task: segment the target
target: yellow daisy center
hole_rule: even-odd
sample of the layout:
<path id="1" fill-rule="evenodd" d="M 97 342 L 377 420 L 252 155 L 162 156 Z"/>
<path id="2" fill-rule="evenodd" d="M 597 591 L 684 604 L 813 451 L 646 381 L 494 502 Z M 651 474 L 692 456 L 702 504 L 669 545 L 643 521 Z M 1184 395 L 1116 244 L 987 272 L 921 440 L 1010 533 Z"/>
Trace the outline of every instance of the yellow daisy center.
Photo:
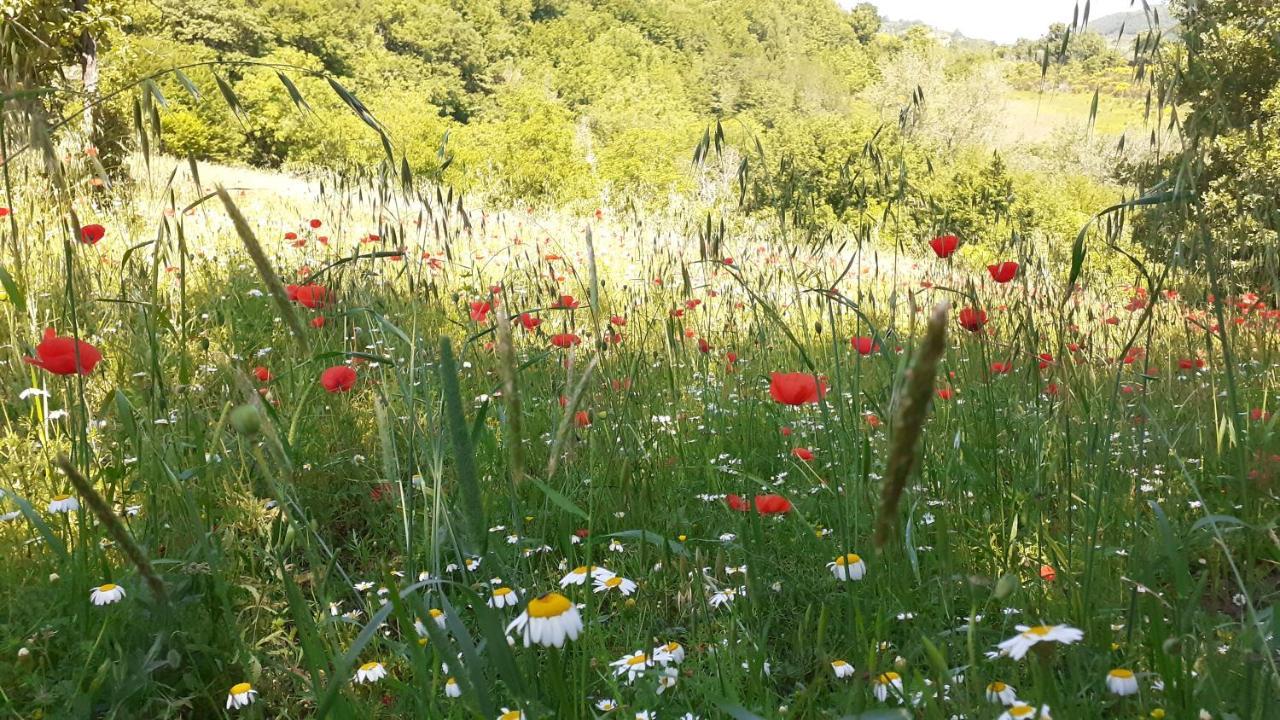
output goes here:
<path id="1" fill-rule="evenodd" d="M 440 609 L 432 608 L 428 611 L 433 619 L 437 618 L 442 617 L 444 613 Z"/>
<path id="2" fill-rule="evenodd" d="M 99 586 L 98 589 L 101 592 L 109 592 L 114 591 L 117 587 L 117 585 L 110 583 Z"/>
<path id="3" fill-rule="evenodd" d="M 670 642 L 664 646 L 664 649 L 669 652 L 675 652 L 681 648 L 680 644 L 676 642 Z"/>
<path id="4" fill-rule="evenodd" d="M 530 618 L 545 618 L 556 617 L 568 611 L 571 606 L 570 602 L 564 595 L 552 592 L 529 601 L 527 611 Z"/>
<path id="5" fill-rule="evenodd" d="M 1050 634 L 1052 627 L 1042 625 L 1029 628 L 1028 630 L 1024 632 L 1024 635 L 1031 636 L 1044 637 Z"/>
<path id="6" fill-rule="evenodd" d="M 233 686 L 230 690 L 231 695 L 240 695 L 248 692 L 252 690 L 251 683 L 243 682 Z"/>
<path id="7" fill-rule="evenodd" d="M 842 566 L 858 564 L 861 560 L 860 555 L 853 553 L 849 553 L 835 559 L 836 564 Z"/>
<path id="8" fill-rule="evenodd" d="M 53 502 L 62 502 L 68 500 L 71 496 L 63 494 L 64 495 L 58 495 L 53 498 Z"/>
<path id="9" fill-rule="evenodd" d="M 457 685 L 457 680 L 453 677 L 449 677 L 446 682 L 446 685 Z"/>
<path id="10" fill-rule="evenodd" d="M 1012 717 L 1027 717 L 1034 714 L 1034 708 L 1028 705 L 1020 705 L 1011 708 L 1009 712 Z"/>
<path id="11" fill-rule="evenodd" d="M 848 663 L 842 660 L 837 660 L 832 662 L 833 666 L 841 668 L 847 666 Z"/>
<path id="12" fill-rule="evenodd" d="M 588 566 L 579 566 L 574 569 L 571 574 L 576 575 L 585 575 L 588 571 Z"/>
<path id="13" fill-rule="evenodd" d="M 997 681 L 991 683 L 988 687 L 990 691 L 998 693 L 1003 692 L 1007 688 L 1006 684 L 1002 682 Z"/>
<path id="14" fill-rule="evenodd" d="M 627 665 L 632 666 L 644 664 L 647 662 L 647 656 L 643 653 L 639 653 L 627 659 Z"/>
<path id="15" fill-rule="evenodd" d="M 1131 679 L 1134 677 L 1134 673 L 1127 669 L 1116 668 L 1110 671 L 1109 675 L 1114 678 L 1119 679 Z"/>
<path id="16" fill-rule="evenodd" d="M 511 593 L 513 591 L 509 588 L 505 587 L 500 587 L 494 591 L 494 596 L 504 596 Z"/>
<path id="17" fill-rule="evenodd" d="M 499 720 L 520 720 L 521 716 L 521 712 L 519 710 L 515 710 L 504 713 L 500 716 Z"/>
<path id="18" fill-rule="evenodd" d="M 616 587 L 620 585 L 622 581 L 622 577 L 612 577 L 605 580 L 603 584 L 608 588 L 612 588 Z"/>
<path id="19" fill-rule="evenodd" d="M 890 671 L 882 674 L 876 679 L 879 684 L 889 684 L 900 679 L 900 677 L 898 673 Z"/>
<path id="20" fill-rule="evenodd" d="M 367 672 L 372 670 L 380 664 L 377 662 L 369 662 L 360 666 L 359 670 Z"/>

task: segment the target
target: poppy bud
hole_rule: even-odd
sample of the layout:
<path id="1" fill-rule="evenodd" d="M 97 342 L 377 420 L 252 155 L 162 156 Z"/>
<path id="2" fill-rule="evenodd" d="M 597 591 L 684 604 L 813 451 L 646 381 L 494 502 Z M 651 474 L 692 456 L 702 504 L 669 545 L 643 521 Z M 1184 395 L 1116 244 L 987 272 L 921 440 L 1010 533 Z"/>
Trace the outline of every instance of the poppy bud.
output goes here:
<path id="1" fill-rule="evenodd" d="M 1018 590 L 1020 585 L 1017 575 L 1013 573 L 1007 573 L 1000 578 L 997 583 L 993 595 L 998 600 L 1002 600 Z"/>
<path id="2" fill-rule="evenodd" d="M 230 422 L 237 432 L 246 435 L 256 435 L 261 429 L 262 420 L 258 409 L 251 405 L 241 405 L 232 410 L 230 414 Z"/>

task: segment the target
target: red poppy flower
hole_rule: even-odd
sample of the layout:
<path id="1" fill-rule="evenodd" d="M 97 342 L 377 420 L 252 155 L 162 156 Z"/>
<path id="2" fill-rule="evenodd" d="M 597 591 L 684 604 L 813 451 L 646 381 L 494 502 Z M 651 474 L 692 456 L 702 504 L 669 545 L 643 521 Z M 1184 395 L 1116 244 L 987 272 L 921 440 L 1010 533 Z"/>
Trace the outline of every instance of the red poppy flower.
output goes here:
<path id="1" fill-rule="evenodd" d="M 1004 362 L 996 361 L 991 364 L 991 372 L 998 374 L 1006 374 L 1010 372 L 1013 364 Z"/>
<path id="2" fill-rule="evenodd" d="M 264 366 L 258 366 L 253 369 L 253 373 L 259 381 L 265 383 L 270 381 L 274 378 L 269 369 Z"/>
<path id="3" fill-rule="evenodd" d="M 326 306 L 332 299 L 331 294 L 326 287 L 316 284 L 308 284 L 304 285 L 290 285 L 286 288 L 289 299 L 300 304 L 309 309 L 317 309 Z"/>
<path id="4" fill-rule="evenodd" d="M 690 310 L 696 309 L 700 305 L 702 301 L 699 299 L 690 299 L 685 301 L 685 307 Z"/>
<path id="5" fill-rule="evenodd" d="M 616 326 L 621 327 L 627 325 L 627 319 L 622 316 L 615 315 L 610 318 L 610 323 Z"/>
<path id="6" fill-rule="evenodd" d="M 355 370 L 345 364 L 331 367 L 323 371 L 320 380 L 323 387 L 330 393 L 348 392 L 354 387 L 357 377 Z"/>
<path id="7" fill-rule="evenodd" d="M 809 449 L 802 447 L 796 447 L 791 452 L 792 455 L 802 461 L 809 462 L 813 460 L 814 454 Z"/>
<path id="8" fill-rule="evenodd" d="M 744 512 L 748 511 L 749 507 L 747 503 L 741 496 L 734 494 L 728 494 L 725 499 L 726 503 L 730 509 L 737 511 Z"/>
<path id="9" fill-rule="evenodd" d="M 722 259 L 722 263 L 730 266 L 734 264 L 734 259 L 731 257 L 726 257 Z"/>
<path id="10" fill-rule="evenodd" d="M 960 310 L 958 314 L 958 323 L 965 329 L 971 332 L 980 332 L 987 321 L 987 315 L 984 311 L 966 307 Z"/>
<path id="11" fill-rule="evenodd" d="M 54 329 L 48 327 L 42 341 L 35 347 L 35 357 L 23 357 L 24 361 L 54 374 L 66 376 L 75 374 L 88 375 L 102 359 L 102 354 L 97 348 L 84 341 L 78 341 L 71 337 L 61 337 L 56 335 Z M 77 350 L 80 359 L 77 363 Z"/>
<path id="12" fill-rule="evenodd" d="M 531 331 L 538 327 L 542 323 L 542 319 L 534 317 L 528 313 L 522 313 L 519 318 L 521 324 L 525 330 Z"/>
<path id="13" fill-rule="evenodd" d="M 870 337 L 853 337 L 851 340 L 851 346 L 862 356 L 866 356 L 880 349 L 879 345 L 875 343 L 874 338 Z"/>
<path id="14" fill-rule="evenodd" d="M 105 235 L 105 227 L 99 224 L 90 224 L 83 226 L 80 230 L 80 242 L 83 244 L 93 245 L 102 240 Z"/>
<path id="15" fill-rule="evenodd" d="M 945 235 L 933 238 L 929 244 L 939 258 L 944 259 L 950 256 L 957 250 L 959 241 L 955 235 Z"/>
<path id="16" fill-rule="evenodd" d="M 936 392 L 938 398 L 942 400 L 947 401 L 951 400 L 953 396 L 953 390 L 949 388 L 939 388 Z"/>
<path id="17" fill-rule="evenodd" d="M 1040 370 L 1044 370 L 1052 366 L 1054 359 L 1051 353 L 1043 353 L 1039 354 L 1039 361 L 1038 366 Z"/>
<path id="18" fill-rule="evenodd" d="M 553 306 L 554 308 L 565 309 L 575 309 L 579 307 L 580 303 L 571 295 L 562 295 Z"/>
<path id="19" fill-rule="evenodd" d="M 10 208 L 4 207 L 0 207 L 0 218 L 7 217 L 11 212 Z"/>
<path id="20" fill-rule="evenodd" d="M 284 239 L 292 241 L 297 239 L 298 237 L 297 233 L 291 231 L 284 233 Z"/>
<path id="21" fill-rule="evenodd" d="M 864 416 L 866 423 L 874 430 L 881 426 L 882 422 L 878 415 L 872 412 L 867 412 Z"/>
<path id="22" fill-rule="evenodd" d="M 988 270 L 991 277 L 996 283 L 1007 283 L 1013 280 L 1016 275 L 1019 265 L 1015 262 L 1011 262 L 1007 261 L 992 265 L 988 265 Z"/>
<path id="23" fill-rule="evenodd" d="M 323 315 L 319 315 L 312 319 L 310 323 L 313 328 L 321 328 L 325 326 L 326 320 Z"/>
<path id="24" fill-rule="evenodd" d="M 754 502 L 757 512 L 763 515 L 782 514 L 789 512 L 792 508 L 792 503 L 786 498 L 780 495 L 774 494 L 767 494 L 765 495 L 758 495 L 754 498 Z"/>
<path id="25" fill-rule="evenodd" d="M 551 336 L 551 342 L 553 346 L 561 348 L 568 348 L 581 344 L 581 339 L 578 335 L 570 333 L 562 333 Z"/>
<path id="26" fill-rule="evenodd" d="M 811 374 L 800 372 L 794 373 L 771 373 L 770 391 L 771 397 L 778 403 L 795 406 L 816 403 L 824 396 L 827 388 L 825 381 L 820 382 Z"/>
<path id="27" fill-rule="evenodd" d="M 589 529 L 585 528 L 578 528 L 574 534 L 579 538 L 583 539 L 587 538 L 590 534 Z"/>
<path id="28" fill-rule="evenodd" d="M 313 219 L 308 223 L 312 229 L 317 229 L 322 226 L 322 222 L 318 219 Z"/>
<path id="29" fill-rule="evenodd" d="M 726 353 L 726 361 L 731 365 L 735 364 L 738 360 L 738 355 L 734 352 L 730 351 Z"/>
<path id="30" fill-rule="evenodd" d="M 1045 389 L 1045 394 L 1051 397 L 1056 397 L 1059 393 L 1059 387 L 1057 383 L 1049 383 Z"/>
<path id="31" fill-rule="evenodd" d="M 475 301 L 470 303 L 470 317 L 474 322 L 481 323 L 486 322 L 488 314 L 492 308 L 490 303 L 486 301 Z"/>
<path id="32" fill-rule="evenodd" d="M 1271 419 L 1271 413 L 1260 408 L 1254 408 L 1250 410 L 1250 419 L 1253 421 L 1265 421 Z"/>
<path id="33" fill-rule="evenodd" d="M 575 422 L 578 427 L 585 428 L 592 425 L 592 420 L 589 413 L 583 409 L 575 413 Z"/>
<path id="34" fill-rule="evenodd" d="M 1040 577 L 1047 582 L 1052 582 L 1056 580 L 1056 570 L 1050 565 L 1046 564 L 1042 564 L 1040 571 Z"/>
<path id="35" fill-rule="evenodd" d="M 704 354 L 709 353 L 712 348 L 706 340 L 702 338 L 699 338 L 698 343 L 698 348 L 700 352 Z"/>

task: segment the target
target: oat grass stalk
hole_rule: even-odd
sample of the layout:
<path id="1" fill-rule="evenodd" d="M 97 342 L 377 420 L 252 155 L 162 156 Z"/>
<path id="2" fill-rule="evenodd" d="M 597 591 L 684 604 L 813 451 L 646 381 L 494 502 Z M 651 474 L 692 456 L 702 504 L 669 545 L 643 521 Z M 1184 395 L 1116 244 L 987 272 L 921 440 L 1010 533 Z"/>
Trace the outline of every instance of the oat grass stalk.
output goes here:
<path id="1" fill-rule="evenodd" d="M 944 301 L 936 305 L 931 315 L 923 343 L 912 366 L 908 371 L 906 391 L 901 395 L 894 412 L 893 434 L 882 492 L 881 504 L 877 518 L 874 542 L 878 550 L 883 548 L 895 526 L 902 494 L 917 458 L 916 449 L 934 392 L 934 381 L 939 361 L 945 350 L 945 330 L 949 304 Z"/>
<path id="2" fill-rule="evenodd" d="M 233 222 L 236 232 L 250 256 L 264 284 L 277 304 L 281 313 L 299 345 L 305 350 L 306 344 L 304 331 L 285 290 L 248 223 L 224 187 L 219 186 L 216 191 Z"/>
<path id="3" fill-rule="evenodd" d="M 90 483 L 76 468 L 64 454 L 59 454 L 55 462 L 67 477 L 91 510 L 107 530 L 109 534 L 136 567 L 148 585 L 158 605 L 166 611 L 170 609 L 168 596 L 164 583 L 154 569 L 145 553 L 132 537 L 119 517 Z"/>

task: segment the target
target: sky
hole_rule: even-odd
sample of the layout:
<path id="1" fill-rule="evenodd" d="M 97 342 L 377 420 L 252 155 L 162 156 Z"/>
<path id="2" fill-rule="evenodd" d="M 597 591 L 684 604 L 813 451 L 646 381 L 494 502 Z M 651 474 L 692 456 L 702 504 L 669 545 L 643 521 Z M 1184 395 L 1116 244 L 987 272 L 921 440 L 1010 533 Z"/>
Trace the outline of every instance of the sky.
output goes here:
<path id="1" fill-rule="evenodd" d="M 1010 44 L 1020 38 L 1039 38 L 1053 22 L 1071 23 L 1076 0 L 869 0 L 880 9 L 880 14 L 892 20 L 919 20 L 944 31 L 960 30 L 965 36 Z M 1097 18 L 1111 13 L 1142 9 L 1141 0 L 1119 0 L 1091 0 L 1090 18 Z M 838 0 L 839 4 L 847 8 L 856 4 L 861 0 Z M 1086 0 L 1080 0 L 1081 13 Z"/>

